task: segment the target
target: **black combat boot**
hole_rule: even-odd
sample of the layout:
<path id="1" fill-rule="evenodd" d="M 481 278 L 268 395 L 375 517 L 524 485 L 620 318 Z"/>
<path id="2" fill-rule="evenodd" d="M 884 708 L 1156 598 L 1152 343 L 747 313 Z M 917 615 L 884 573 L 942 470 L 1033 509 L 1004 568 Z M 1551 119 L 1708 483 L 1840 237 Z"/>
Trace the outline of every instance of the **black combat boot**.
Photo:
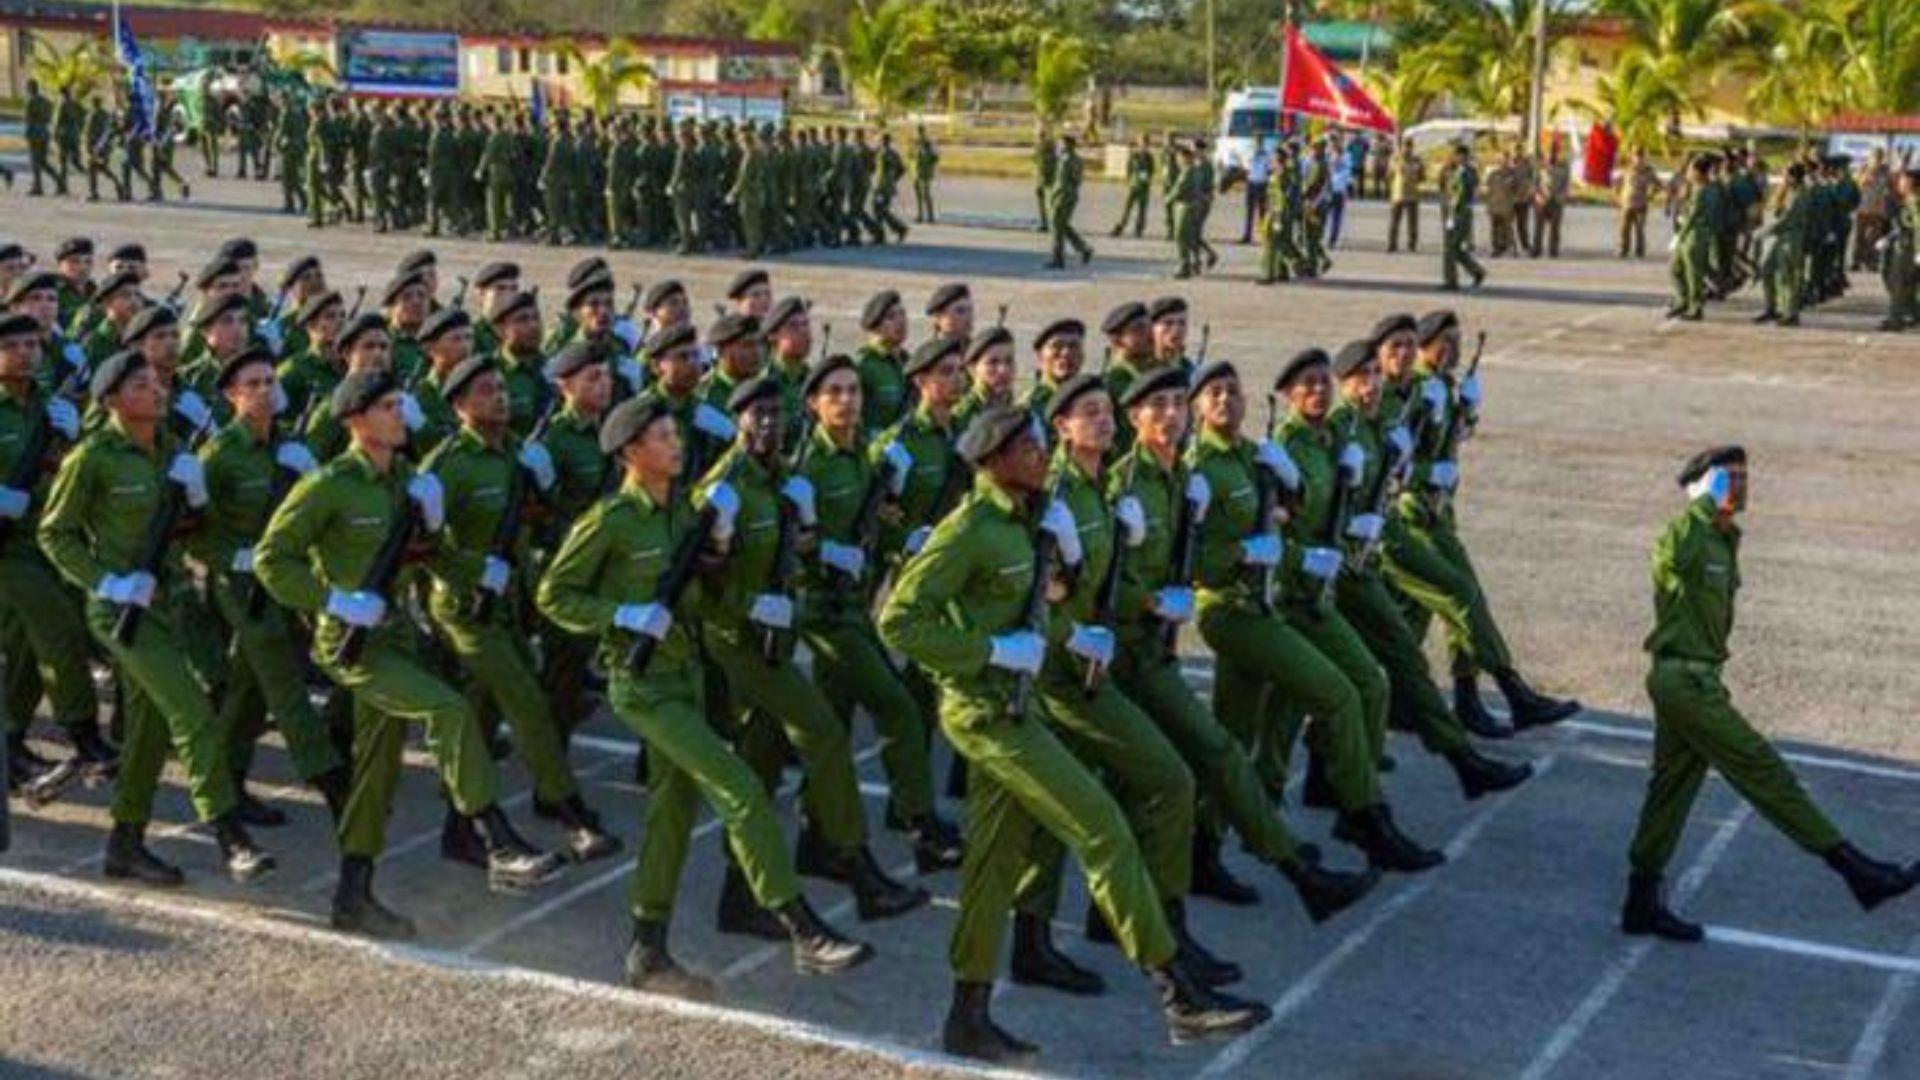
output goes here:
<path id="1" fill-rule="evenodd" d="M 669 953 L 667 945 L 667 922 L 636 918 L 633 939 L 623 961 L 627 984 L 632 988 L 675 997 L 702 1000 L 714 997 L 716 987 L 711 981 L 690 972 L 679 965 Z"/>
<path id="2" fill-rule="evenodd" d="M 846 938 L 825 922 L 813 911 L 803 894 L 780 908 L 774 913 L 785 928 L 792 943 L 795 971 L 801 974 L 832 974 L 849 970 L 864 963 L 872 957 L 873 951 L 869 945 Z"/>
<path id="3" fill-rule="evenodd" d="M 1851 844 L 1843 842 L 1823 856 L 1827 865 L 1842 876 L 1852 894 L 1863 910 L 1870 911 L 1886 901 L 1901 896 L 1920 883 L 1920 862 L 1905 867 L 1869 858 Z"/>
<path id="4" fill-rule="evenodd" d="M 97 720 L 92 716 L 67 728 L 67 732 L 77 757 L 88 764 L 110 775 L 118 768 L 118 749 L 106 739 Z"/>
<path id="5" fill-rule="evenodd" d="M 367 856 L 344 856 L 341 863 L 338 883 L 333 899 L 330 921 L 333 928 L 383 940 L 411 940 L 416 934 L 416 927 L 410 919 L 387 908 L 374 897 L 371 888 L 375 862 Z"/>
<path id="6" fill-rule="evenodd" d="M 1454 711 L 1463 726 L 1471 733 L 1482 738 L 1495 739 L 1511 738 L 1514 733 L 1513 728 L 1486 710 L 1479 693 L 1476 674 L 1456 674 L 1454 686 Z"/>
<path id="7" fill-rule="evenodd" d="M 1534 691 L 1517 672 L 1509 668 L 1494 672 L 1494 676 L 1508 705 L 1508 709 L 1514 729 L 1519 730 L 1552 724 L 1576 715 L 1583 709 L 1578 700 L 1553 698 Z"/>
<path id="8" fill-rule="evenodd" d="M 1105 992 L 1105 980 L 1097 973 L 1079 965 L 1057 949 L 1052 941 L 1049 921 L 1044 917 L 1026 913 L 1015 913 L 1011 968 L 1011 979 L 1018 984 L 1046 987 L 1077 996 L 1097 996 Z"/>
<path id="9" fill-rule="evenodd" d="M 758 904 L 741 870 L 729 860 L 724 875 L 716 912 L 716 929 L 722 933 L 748 936 L 774 941 L 786 941 L 790 937 L 787 929 L 774 914 Z"/>
<path id="10" fill-rule="evenodd" d="M 957 827 L 932 812 L 907 824 L 907 832 L 911 842 L 917 873 L 928 874 L 959 867 L 962 863 L 964 854 L 961 834 Z"/>
<path id="11" fill-rule="evenodd" d="M 551 817 L 561 825 L 567 837 L 563 850 L 569 860 L 576 863 L 584 863 L 611 856 L 623 849 L 620 839 L 605 830 L 598 814 L 586 804 L 581 796 L 576 793 L 559 803 L 546 808 Z"/>
<path id="12" fill-rule="evenodd" d="M 1231 906 L 1242 907 L 1257 904 L 1260 898 L 1257 890 L 1234 877 L 1221 859 L 1221 838 L 1207 830 L 1196 828 L 1194 832 L 1190 894 L 1214 899 Z"/>
<path id="13" fill-rule="evenodd" d="M 235 777 L 236 799 L 233 813 L 242 824 L 253 827 L 271 828 L 283 826 L 289 821 L 285 812 L 259 799 L 246 789 L 243 778 Z"/>
<path id="14" fill-rule="evenodd" d="M 273 871 L 277 865 L 274 857 L 256 844 L 249 835 L 236 810 L 232 810 L 212 822 L 217 844 L 229 875 L 236 881 L 244 883 L 255 881 Z"/>
<path id="15" fill-rule="evenodd" d="M 1509 790 L 1528 780 L 1534 773 L 1529 763 L 1512 763 L 1484 756 L 1469 745 L 1447 752 L 1445 756 L 1455 773 L 1465 799 L 1475 800 L 1487 794 Z"/>
<path id="16" fill-rule="evenodd" d="M 1317 754 L 1309 754 L 1302 794 L 1302 806 L 1314 809 L 1337 809 L 1338 798 L 1327 775 L 1325 761 Z"/>
<path id="17" fill-rule="evenodd" d="M 564 865 L 559 855 L 536 850 L 518 834 L 503 811 L 495 804 L 471 819 L 485 850 L 489 888 L 501 892 L 524 892 L 544 884 L 559 875 Z"/>
<path id="18" fill-rule="evenodd" d="M 814 823 L 803 818 L 796 841 L 793 859 L 796 873 L 801 876 L 843 884 L 850 884 L 849 866 L 846 860 L 838 857 Z"/>
<path id="19" fill-rule="evenodd" d="M 149 886 L 174 887 L 184 883 L 184 875 L 180 869 L 154 855 L 144 844 L 145 824 L 115 823 L 109 834 L 103 872 L 108 878 L 134 880 Z"/>
<path id="20" fill-rule="evenodd" d="M 1704 940 L 1704 929 L 1698 924 L 1682 919 L 1668 908 L 1663 896 L 1661 875 L 1635 873 L 1630 876 L 1629 887 L 1621 918 L 1621 931 L 1632 936 L 1653 936 L 1681 943 L 1696 943 Z"/>
<path id="21" fill-rule="evenodd" d="M 1379 870 L 1371 866 L 1358 873 L 1348 873 L 1323 869 L 1316 864 L 1302 860 L 1282 868 L 1282 872 L 1292 885 L 1314 923 L 1321 923 L 1365 897 L 1379 881 Z"/>
<path id="22" fill-rule="evenodd" d="M 1423 848 L 1400 831 L 1392 818 L 1390 810 L 1382 803 L 1363 810 L 1343 815 L 1333 831 L 1336 838 L 1354 845 L 1364 852 L 1373 866 L 1382 870 L 1415 873 L 1434 868 L 1447 861 L 1443 852 Z"/>
<path id="23" fill-rule="evenodd" d="M 314 778 L 311 783 L 321 794 L 331 817 L 336 826 L 342 822 L 351 791 L 351 775 L 349 766 L 341 765 Z"/>
<path id="24" fill-rule="evenodd" d="M 1176 1045 L 1211 1039 L 1231 1037 L 1254 1028 L 1271 1018 L 1271 1010 L 1264 1005 L 1244 1000 L 1206 986 L 1192 976 L 1176 961 L 1149 973 L 1156 988 L 1172 1042 Z"/>
<path id="25" fill-rule="evenodd" d="M 1011 1064 L 1031 1059 L 1040 1052 L 1037 1045 L 1016 1038 L 998 1026 L 991 1018 L 989 1009 L 992 989 L 991 983 L 956 981 L 950 1010 L 943 1025 L 942 1048 L 949 1054 L 999 1064 Z"/>
<path id="26" fill-rule="evenodd" d="M 1218 957 L 1193 937 L 1187 926 L 1184 904 L 1178 900 L 1167 900 L 1165 904 L 1166 917 L 1177 946 L 1176 962 L 1201 983 L 1209 987 L 1219 987 L 1238 982 L 1244 977 L 1242 969 L 1236 964 Z"/>
<path id="27" fill-rule="evenodd" d="M 441 837 L 441 851 L 443 858 L 482 869 L 488 868 L 487 847 L 481 839 L 474 819 L 460 813 L 450 802 L 445 812 Z"/>
<path id="28" fill-rule="evenodd" d="M 893 918 L 925 905 L 930 899 L 930 893 L 924 888 L 902 884 L 890 878 L 880 866 L 869 848 L 864 846 L 842 859 L 847 864 L 848 882 L 855 896 L 859 920 L 864 922 Z"/>

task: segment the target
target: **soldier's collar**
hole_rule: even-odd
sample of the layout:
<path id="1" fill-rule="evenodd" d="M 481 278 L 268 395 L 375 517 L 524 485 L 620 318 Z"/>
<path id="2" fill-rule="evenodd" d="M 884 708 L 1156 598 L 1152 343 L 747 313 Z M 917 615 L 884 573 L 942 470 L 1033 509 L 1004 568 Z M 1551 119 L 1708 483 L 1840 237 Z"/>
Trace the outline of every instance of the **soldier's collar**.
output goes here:
<path id="1" fill-rule="evenodd" d="M 1232 452 L 1242 442 L 1237 434 L 1226 434 L 1203 425 L 1195 442 L 1198 448 L 1209 451 Z"/>
<path id="2" fill-rule="evenodd" d="M 994 480 L 990 473 L 983 469 L 976 472 L 973 485 L 975 493 L 1008 517 L 1023 520 L 1026 515 L 1023 505 L 1024 501 L 1016 497 Z"/>

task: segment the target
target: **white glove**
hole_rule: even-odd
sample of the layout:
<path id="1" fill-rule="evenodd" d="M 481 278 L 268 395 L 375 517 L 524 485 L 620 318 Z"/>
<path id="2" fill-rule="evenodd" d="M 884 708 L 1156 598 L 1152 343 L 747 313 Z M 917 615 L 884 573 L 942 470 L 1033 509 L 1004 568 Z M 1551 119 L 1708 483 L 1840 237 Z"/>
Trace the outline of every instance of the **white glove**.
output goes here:
<path id="1" fill-rule="evenodd" d="M 989 665 L 1020 674 L 1037 675 L 1043 663 L 1046 650 L 1045 638 L 1031 631 L 1022 630 L 995 636 L 991 639 Z"/>
<path id="2" fill-rule="evenodd" d="M 1210 484 L 1203 474 L 1194 473 L 1189 476 L 1184 497 L 1192 508 L 1193 519 L 1195 523 L 1203 522 L 1210 505 L 1212 494 Z"/>
<path id="3" fill-rule="evenodd" d="M 1716 466 L 1709 469 L 1687 489 L 1690 500 L 1696 500 L 1704 496 L 1710 497 L 1716 508 L 1724 506 L 1731 492 L 1731 474 L 1723 467 Z"/>
<path id="4" fill-rule="evenodd" d="M 724 545 L 733 537 L 738 513 L 740 508 L 740 500 L 737 491 L 723 480 L 708 491 L 705 505 L 713 509 L 715 516 L 711 532 L 715 542 Z"/>
<path id="5" fill-rule="evenodd" d="M 927 526 L 920 526 L 909 533 L 903 544 L 904 553 L 910 557 L 918 554 L 931 536 L 931 528 Z"/>
<path id="6" fill-rule="evenodd" d="M 1348 538 L 1369 544 L 1377 541 L 1382 531 L 1384 520 L 1380 514 L 1366 513 L 1354 516 L 1349 522 L 1345 533 Z"/>
<path id="7" fill-rule="evenodd" d="M 426 418 L 416 396 L 409 392 L 403 392 L 400 397 L 401 409 L 404 423 L 409 433 L 416 432 L 425 426 Z"/>
<path id="8" fill-rule="evenodd" d="M 167 474 L 168 479 L 180 487 L 189 507 L 197 510 L 204 507 L 209 500 L 203 464 L 194 454 L 183 451 L 176 454 L 170 463 Z"/>
<path id="9" fill-rule="evenodd" d="M 72 442 L 79 438 L 81 427 L 81 416 L 77 407 L 65 397 L 54 397 L 48 401 L 45 414 L 47 423 L 67 441 Z"/>
<path id="10" fill-rule="evenodd" d="M 1476 372 L 1465 377 L 1460 385 L 1459 394 L 1460 400 L 1467 409 L 1477 410 L 1483 401 L 1484 391 L 1479 377 Z"/>
<path id="11" fill-rule="evenodd" d="M 645 369 L 637 360 L 630 356 L 623 356 L 616 361 L 615 368 L 618 374 L 625 380 L 632 391 L 637 393 L 644 389 L 646 381 Z"/>
<path id="12" fill-rule="evenodd" d="M 61 352 L 63 360 L 71 367 L 83 367 L 87 361 L 86 353 L 82 346 L 72 341 L 68 341 L 63 344 Z"/>
<path id="13" fill-rule="evenodd" d="M 637 349 L 642 339 L 641 333 L 637 325 L 629 318 L 622 316 L 615 319 L 611 329 L 614 336 L 622 342 L 629 353 Z"/>
<path id="14" fill-rule="evenodd" d="M 803 476 L 791 476 L 783 483 L 780 494 L 792 504 L 801 525 L 807 528 L 813 528 L 817 522 L 817 512 L 814 486 L 809 479 Z"/>
<path id="15" fill-rule="evenodd" d="M 1119 499 L 1115 505 L 1115 518 L 1123 530 L 1125 545 L 1130 548 L 1137 547 L 1145 542 L 1147 535 L 1147 524 L 1143 506 L 1135 496 L 1128 495 Z"/>
<path id="16" fill-rule="evenodd" d="M 1312 577 L 1323 581 L 1331 578 L 1338 574 L 1343 560 L 1340 552 L 1336 549 L 1323 547 L 1314 547 L 1306 550 L 1303 555 L 1302 567 L 1305 573 Z"/>
<path id="17" fill-rule="evenodd" d="M 1259 442 L 1254 460 L 1258 466 L 1266 469 L 1286 490 L 1296 491 L 1300 488 L 1301 477 L 1297 467 L 1283 448 L 1269 439 Z"/>
<path id="18" fill-rule="evenodd" d="M 1449 395 L 1445 383 L 1437 377 L 1429 377 L 1422 382 L 1420 392 L 1422 398 L 1428 410 L 1433 424 L 1443 424 L 1449 402 Z"/>
<path id="19" fill-rule="evenodd" d="M 305 476 L 319 467 L 317 460 L 311 451 L 303 442 L 288 440 L 278 444 L 275 453 L 275 461 L 277 465 L 300 476 Z"/>
<path id="20" fill-rule="evenodd" d="M 1111 664 L 1115 650 L 1115 639 L 1112 631 L 1106 626 L 1074 624 L 1065 647 L 1073 654 L 1103 667 Z"/>
<path id="21" fill-rule="evenodd" d="M 1413 450 L 1413 441 L 1410 431 L 1403 425 L 1397 425 L 1387 431 L 1385 438 L 1386 445 L 1393 453 L 1396 465 L 1405 461 Z"/>
<path id="22" fill-rule="evenodd" d="M 497 596 L 504 595 L 511 577 L 511 566 L 504 559 L 489 555 L 485 560 L 479 582 L 480 588 Z"/>
<path id="23" fill-rule="evenodd" d="M 1244 565 L 1261 568 L 1276 566 L 1280 561 L 1284 548 L 1283 542 L 1277 533 L 1265 532 L 1241 541 L 1241 561 Z"/>
<path id="24" fill-rule="evenodd" d="M 857 546 L 822 540 L 819 556 L 823 564 L 838 571 L 851 578 L 858 579 L 864 574 L 866 558 L 864 550 Z"/>
<path id="25" fill-rule="evenodd" d="M 732 441 L 735 436 L 736 430 L 734 423 L 723 412 L 709 404 L 703 403 L 696 407 L 692 419 L 694 428 L 716 439 L 726 442 Z"/>
<path id="26" fill-rule="evenodd" d="M 421 472 L 414 475 L 407 483 L 407 495 L 415 504 L 427 532 L 438 532 L 445 523 L 444 490 L 437 476 L 430 472 Z"/>
<path id="27" fill-rule="evenodd" d="M 1350 489 L 1358 486 L 1364 475 L 1367 462 L 1367 454 L 1365 448 L 1354 442 L 1349 442 L 1344 446 L 1339 459 L 1339 468 L 1342 474 L 1342 482 Z"/>
<path id="28" fill-rule="evenodd" d="M 275 357 L 280 357 L 284 348 L 284 329 L 278 320 L 264 318 L 256 322 L 254 329 L 256 335 Z"/>
<path id="29" fill-rule="evenodd" d="M 896 499 L 903 493 L 915 462 L 913 456 L 900 441 L 894 441 L 887 446 L 883 453 L 883 465 L 887 471 L 885 483 L 888 494 Z"/>
<path id="30" fill-rule="evenodd" d="M 1450 492 L 1456 489 L 1458 482 L 1458 474 L 1457 467 L 1454 462 L 1442 460 L 1433 464 L 1429 472 L 1429 486 L 1438 490 Z"/>
<path id="31" fill-rule="evenodd" d="M 0 486 L 0 519 L 17 520 L 24 517 L 31 505 L 32 497 L 30 492 L 12 487 Z"/>
<path id="32" fill-rule="evenodd" d="M 242 575 L 252 575 L 254 568 L 254 550 L 249 547 L 241 547 L 235 551 L 230 564 L 230 572 Z"/>
<path id="33" fill-rule="evenodd" d="M 1062 500 L 1054 500 L 1047 506 L 1040 523 L 1040 528 L 1054 537 L 1060 557 L 1064 565 L 1070 567 L 1078 566 L 1084 555 L 1080 542 L 1077 523 L 1070 508 Z"/>
<path id="34" fill-rule="evenodd" d="M 517 458 L 519 464 L 530 473 L 538 490 L 544 493 L 551 490 L 557 479 L 555 467 L 549 450 L 542 442 L 531 441 L 522 445 Z"/>
<path id="35" fill-rule="evenodd" d="M 660 603 L 623 604 L 616 609 L 613 620 L 614 627 L 658 640 L 664 640 L 672 625 L 672 613 Z"/>
<path id="36" fill-rule="evenodd" d="M 290 400 L 282 384 L 276 379 L 272 386 L 272 412 L 275 417 L 284 415 L 290 406 Z"/>
<path id="37" fill-rule="evenodd" d="M 213 415 L 205 400 L 196 392 L 190 389 L 184 389 L 175 397 L 173 411 L 188 421 L 191 428 L 196 432 L 204 429 L 212 423 Z"/>
<path id="38" fill-rule="evenodd" d="M 790 629 L 793 623 L 794 607 L 792 598 L 782 594 L 762 593 L 755 596 L 749 612 L 749 619 L 759 625 L 780 630 Z"/>
<path id="39" fill-rule="evenodd" d="M 1677 234 L 1670 237 L 1667 246 L 1667 250 L 1670 254 L 1676 252 L 1679 246 L 1679 237 Z"/>
<path id="40" fill-rule="evenodd" d="M 1167 622 L 1182 623 L 1191 621 L 1194 616 L 1195 606 L 1195 597 L 1192 589 L 1183 587 L 1165 587 L 1153 593 L 1153 603 L 1157 617 Z"/>
<path id="41" fill-rule="evenodd" d="M 107 574 L 96 588 L 96 596 L 118 605 L 146 608 L 152 604 L 157 588 L 157 581 L 153 575 L 144 571 L 137 571 L 127 574 Z"/>
<path id="42" fill-rule="evenodd" d="M 353 626 L 369 629 L 377 627 L 384 621 L 387 607 L 385 599 L 376 593 L 361 590 L 347 591 L 334 590 L 329 593 L 324 610 L 327 615 Z"/>

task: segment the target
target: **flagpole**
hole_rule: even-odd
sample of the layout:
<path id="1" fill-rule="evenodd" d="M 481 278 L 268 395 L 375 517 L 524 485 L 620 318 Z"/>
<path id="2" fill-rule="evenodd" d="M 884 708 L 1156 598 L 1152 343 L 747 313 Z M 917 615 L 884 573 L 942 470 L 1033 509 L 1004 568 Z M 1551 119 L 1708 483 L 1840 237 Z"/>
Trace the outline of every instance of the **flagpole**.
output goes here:
<path id="1" fill-rule="evenodd" d="M 1288 82 L 1291 45 L 1291 34 L 1293 23 L 1293 0 L 1282 0 L 1283 18 L 1280 45 L 1279 88 L 1280 129 L 1284 133 L 1287 127 L 1286 91 Z"/>

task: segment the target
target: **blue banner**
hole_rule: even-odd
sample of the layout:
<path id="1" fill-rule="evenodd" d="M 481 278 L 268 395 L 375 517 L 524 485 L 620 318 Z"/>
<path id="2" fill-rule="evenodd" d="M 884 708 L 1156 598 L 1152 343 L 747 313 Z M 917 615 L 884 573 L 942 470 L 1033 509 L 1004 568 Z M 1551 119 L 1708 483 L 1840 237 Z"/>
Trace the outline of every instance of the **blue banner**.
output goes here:
<path id="1" fill-rule="evenodd" d="M 156 114 L 156 94 L 146 63 L 129 23 L 115 15 L 115 46 L 119 61 L 127 71 L 129 112 L 133 136 L 143 140 L 151 140 L 155 130 Z"/>

